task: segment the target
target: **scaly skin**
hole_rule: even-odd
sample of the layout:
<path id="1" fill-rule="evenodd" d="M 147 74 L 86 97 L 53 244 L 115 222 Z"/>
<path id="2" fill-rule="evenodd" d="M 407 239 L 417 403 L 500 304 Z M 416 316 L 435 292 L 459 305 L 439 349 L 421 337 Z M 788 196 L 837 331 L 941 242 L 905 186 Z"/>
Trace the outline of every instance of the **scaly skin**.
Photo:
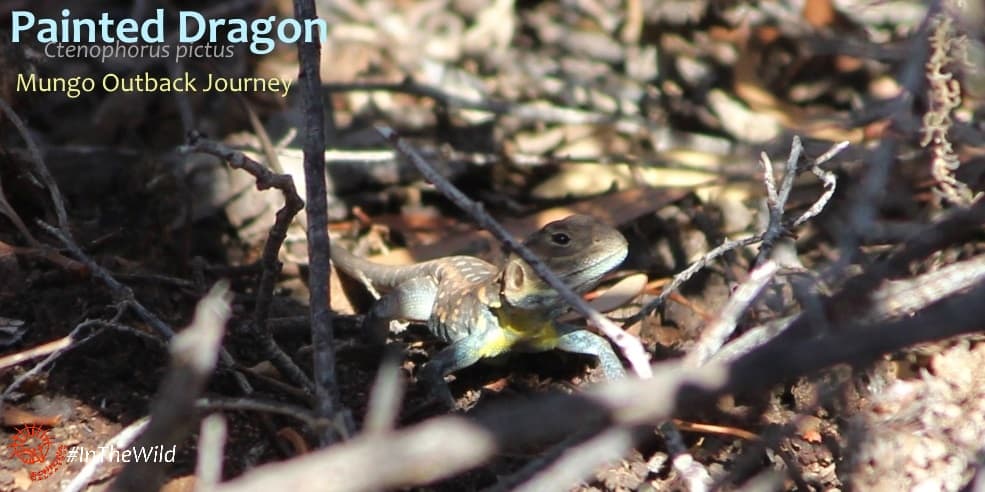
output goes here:
<path id="1" fill-rule="evenodd" d="M 536 275 L 530 266 L 512 253 L 501 268 L 471 256 L 453 256 L 405 266 L 392 266 L 377 264 L 355 256 L 333 243 L 331 254 L 336 267 L 351 277 L 358 279 L 385 293 L 367 315 L 365 323 L 376 338 L 385 337 L 391 320 L 426 322 L 430 332 L 450 345 L 435 355 L 422 370 L 420 377 L 430 382 L 436 395 L 446 403 L 454 404 L 443 377 L 474 364 L 482 358 L 493 357 L 512 350 L 527 351 L 559 350 L 593 355 L 598 359 L 606 377 L 612 379 L 626 375 L 621 363 L 605 339 L 581 328 L 555 321 L 569 308 L 557 292 Z M 526 239 L 525 244 L 578 294 L 594 288 L 604 275 L 620 264 L 627 255 L 627 241 L 617 230 L 589 216 L 574 215 L 547 225 Z"/>

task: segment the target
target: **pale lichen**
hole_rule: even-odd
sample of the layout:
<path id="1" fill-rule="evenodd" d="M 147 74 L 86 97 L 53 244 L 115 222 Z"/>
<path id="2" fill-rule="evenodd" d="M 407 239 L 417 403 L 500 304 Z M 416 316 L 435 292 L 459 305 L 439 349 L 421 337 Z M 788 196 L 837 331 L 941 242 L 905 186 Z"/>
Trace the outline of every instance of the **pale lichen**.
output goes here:
<path id="1" fill-rule="evenodd" d="M 932 154 L 931 167 L 932 174 L 937 183 L 937 194 L 943 200 L 959 206 L 967 206 L 976 200 L 977 196 L 969 189 L 967 185 L 956 178 L 955 171 L 960 167 L 961 163 L 948 137 L 948 133 L 952 125 L 952 114 L 961 104 L 961 85 L 950 67 L 956 62 L 964 62 L 967 58 L 967 37 L 958 34 L 950 16 L 945 13 L 938 13 L 932 20 L 929 39 L 931 54 L 926 66 L 926 72 L 928 79 L 928 109 L 923 117 L 923 135 L 921 146 L 929 148 Z"/>

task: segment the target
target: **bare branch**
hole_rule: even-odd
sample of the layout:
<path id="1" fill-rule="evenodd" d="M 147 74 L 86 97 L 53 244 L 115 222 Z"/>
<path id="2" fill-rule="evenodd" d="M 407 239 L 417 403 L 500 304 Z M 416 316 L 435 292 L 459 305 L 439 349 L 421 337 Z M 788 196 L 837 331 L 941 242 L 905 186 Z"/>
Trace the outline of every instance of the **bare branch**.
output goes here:
<path id="1" fill-rule="evenodd" d="M 34 172 L 41 180 L 47 189 L 53 205 L 58 226 L 70 238 L 71 232 L 63 197 L 57 184 L 44 162 L 41 151 L 32 138 L 25 124 L 4 99 L 0 98 L 0 110 L 9 118 L 24 140 L 28 148 Z"/>
<path id="2" fill-rule="evenodd" d="M 111 289 L 115 298 L 128 304 L 143 321 L 147 323 L 165 339 L 169 339 L 175 335 L 172 328 L 139 302 L 130 288 L 116 280 L 110 273 L 84 253 L 71 237 L 64 231 L 39 220 L 38 225 L 59 240 L 63 245 L 76 259 L 85 264 L 95 277 L 99 279 Z"/>
<path id="3" fill-rule="evenodd" d="M 67 347 L 74 341 L 72 336 L 69 335 L 50 342 L 45 343 L 17 353 L 2 357 L 0 357 L 0 370 L 13 366 L 34 358 L 50 354 L 50 353 L 60 351 Z"/>
<path id="4" fill-rule="evenodd" d="M 780 188 L 776 190 L 774 180 L 772 165 L 767 155 L 763 152 L 762 159 L 764 170 L 764 178 L 767 191 L 767 198 L 769 214 L 769 221 L 766 229 L 761 235 L 761 245 L 754 264 L 758 266 L 764 263 L 769 257 L 777 240 L 788 231 L 783 222 L 783 217 L 787 201 L 793 185 L 793 181 L 797 173 L 797 165 L 803 152 L 803 147 L 799 136 L 794 136 Z"/>
<path id="5" fill-rule="evenodd" d="M 227 425 L 224 417 L 219 414 L 213 414 L 204 418 L 201 423 L 198 444 L 197 443 L 198 457 L 195 474 L 195 492 L 205 492 L 213 490 L 222 479 L 222 466 L 225 442 L 227 437 Z"/>
<path id="6" fill-rule="evenodd" d="M 846 141 L 835 145 L 814 162 L 811 168 L 812 172 L 824 183 L 825 191 L 810 209 L 802 215 L 789 227 L 783 225 L 783 209 L 791 189 L 796 168 L 796 164 L 803 149 L 799 138 L 795 136 L 787 163 L 787 170 L 780 190 L 776 190 L 775 179 L 772 172 L 772 162 L 764 152 L 761 157 L 761 162 L 764 168 L 764 183 L 768 198 L 770 218 L 766 230 L 757 235 L 735 241 L 729 240 L 708 252 L 675 276 L 670 284 L 664 288 L 658 296 L 642 307 L 639 313 L 626 319 L 625 323 L 630 324 L 638 322 L 661 306 L 667 298 L 685 282 L 713 261 L 730 251 L 761 242 L 765 243 L 757 256 L 756 266 L 767 257 L 774 241 L 794 228 L 801 225 L 821 212 L 834 193 L 836 180 L 834 174 L 820 169 L 819 165 L 829 160 L 849 145 Z M 765 245 L 768 239 L 771 245 Z"/>
<path id="7" fill-rule="evenodd" d="M 363 431 L 369 433 L 379 433 L 388 431 L 393 429 L 397 420 L 404 390 L 404 383 L 402 379 L 400 363 L 402 357 L 398 350 L 387 347 L 373 384 L 369 400 L 367 414 L 364 420 Z"/>
<path id="8" fill-rule="evenodd" d="M 688 367 L 700 367 L 709 361 L 734 331 L 741 316 L 776 273 L 779 267 L 775 262 L 768 261 L 751 272 L 747 279 L 734 293 L 715 321 L 705 327 L 696 345 L 684 358 L 684 365 Z"/>
<path id="9" fill-rule="evenodd" d="M 326 422 L 322 421 L 305 408 L 281 402 L 260 400 L 253 398 L 222 398 L 210 397 L 196 400 L 196 407 L 202 410 L 214 411 L 218 410 L 227 411 L 247 411 L 271 413 L 283 415 L 293 418 L 308 425 L 314 429 L 319 429 L 327 427 Z"/>
<path id="10" fill-rule="evenodd" d="M 298 51 L 300 70 L 299 82 L 304 103 L 304 169 L 307 204 L 308 281 L 313 353 L 314 390 L 317 400 L 317 410 L 320 416 L 326 419 L 333 419 L 337 414 L 348 415 L 341 407 L 335 368 L 335 352 L 332 319 L 329 309 L 329 244 L 327 215 L 329 191 L 325 177 L 326 128 L 330 134 L 328 139 L 333 140 L 335 131 L 331 104 L 324 104 L 321 86 L 320 54 L 321 50 L 320 40 L 316 36 L 309 42 L 298 42 Z M 299 21 L 317 18 L 314 0 L 293 0 L 295 19 Z M 321 445 L 329 445 L 337 438 L 326 429 L 319 437 Z"/>
<path id="11" fill-rule="evenodd" d="M 519 492 L 533 492 L 549 490 L 568 490 L 574 485 L 590 477 L 592 472 L 604 465 L 617 461 L 631 449 L 635 442 L 632 428 L 614 427 L 594 437 L 567 451 L 562 458 L 553 463 L 536 476 L 512 490 Z"/>
<path id="12" fill-rule="evenodd" d="M 275 174 L 269 169 L 239 152 L 217 142 L 207 140 L 196 134 L 192 134 L 186 151 L 208 153 L 227 161 L 232 168 L 245 170 L 255 178 L 257 189 L 277 188 L 283 193 L 285 205 L 277 211 L 275 223 L 271 228 L 263 250 L 261 261 L 263 267 L 259 284 L 257 288 L 253 325 L 248 327 L 252 335 L 260 344 L 266 355 L 275 366 L 281 372 L 294 383 L 310 391 L 314 391 L 314 385 L 307 376 L 276 343 L 267 327 L 267 323 L 275 282 L 281 270 L 282 265 L 278 258 L 280 248 L 286 238 L 288 227 L 297 213 L 304 208 L 304 203 L 298 194 L 292 177 L 285 174 Z"/>
<path id="13" fill-rule="evenodd" d="M 113 452 L 118 452 L 129 447 L 148 425 L 150 417 L 144 417 L 126 427 L 99 448 L 99 453 L 92 457 L 87 457 L 88 461 L 82 469 L 63 490 L 63 492 L 80 492 L 88 487 L 103 463 L 105 463 L 108 455 Z"/>
<path id="14" fill-rule="evenodd" d="M 761 237 L 757 235 L 738 240 L 728 240 L 704 254 L 701 258 L 693 262 L 686 268 L 674 276 L 670 284 L 664 287 L 659 295 L 642 307 L 639 313 L 624 320 L 625 324 L 632 324 L 638 322 L 661 306 L 668 297 L 701 270 L 708 266 L 714 260 L 735 249 L 748 246 L 761 241 Z"/>
<path id="15" fill-rule="evenodd" d="M 198 305 L 192 324 L 171 340 L 171 366 L 158 394 L 151 406 L 151 420 L 135 446 L 146 448 L 161 444 L 170 445 L 179 443 L 193 428 L 196 414 L 195 399 L 202 392 L 218 361 L 220 346 L 226 323 L 231 313 L 229 286 L 226 282 L 218 282 Z M 110 487 L 111 491 L 124 491 L 156 489 L 164 479 L 162 463 L 141 461 L 128 463 Z"/>

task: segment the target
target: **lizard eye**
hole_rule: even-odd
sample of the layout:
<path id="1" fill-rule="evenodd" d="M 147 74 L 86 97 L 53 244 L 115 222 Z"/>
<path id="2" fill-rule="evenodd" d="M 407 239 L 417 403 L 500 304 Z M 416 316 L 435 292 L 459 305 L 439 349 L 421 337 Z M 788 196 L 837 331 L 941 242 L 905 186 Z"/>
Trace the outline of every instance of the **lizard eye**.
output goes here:
<path id="1" fill-rule="evenodd" d="M 551 237 L 552 241 L 557 244 L 562 246 L 566 245 L 570 242 L 570 238 L 567 234 L 563 233 L 554 233 Z"/>

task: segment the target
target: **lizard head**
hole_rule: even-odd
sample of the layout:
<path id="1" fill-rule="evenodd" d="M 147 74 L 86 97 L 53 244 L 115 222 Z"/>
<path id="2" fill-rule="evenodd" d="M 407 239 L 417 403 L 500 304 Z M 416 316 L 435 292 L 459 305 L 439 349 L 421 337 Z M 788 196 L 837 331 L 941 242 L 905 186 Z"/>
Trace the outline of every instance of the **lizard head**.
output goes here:
<path id="1" fill-rule="evenodd" d="M 524 243 L 530 249 L 575 292 L 582 293 L 594 287 L 604 275 L 620 264 L 627 255 L 627 241 L 618 230 L 592 217 L 584 215 L 573 215 L 564 219 L 549 223 L 528 238 Z M 523 309 L 561 308 L 563 304 L 555 290 L 545 283 L 526 262 L 514 253 L 508 257 L 503 273 L 502 293 L 507 305 Z"/>

